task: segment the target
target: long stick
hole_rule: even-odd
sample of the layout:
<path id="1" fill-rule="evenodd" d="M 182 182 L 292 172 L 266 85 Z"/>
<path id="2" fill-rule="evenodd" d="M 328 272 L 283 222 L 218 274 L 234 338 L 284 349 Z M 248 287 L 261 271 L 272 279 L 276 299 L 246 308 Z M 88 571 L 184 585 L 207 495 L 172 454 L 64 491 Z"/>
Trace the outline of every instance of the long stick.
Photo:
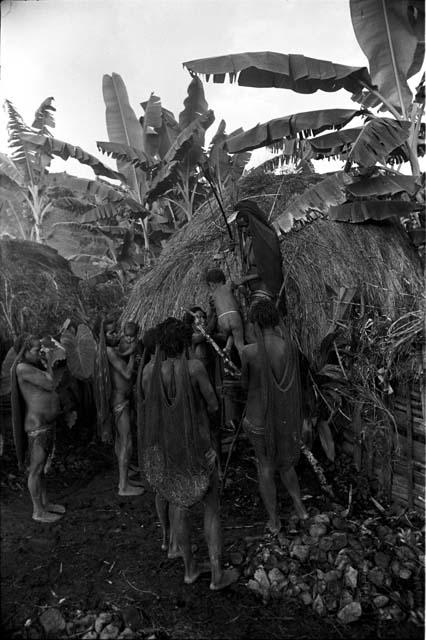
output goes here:
<path id="1" fill-rule="evenodd" d="M 217 344 L 213 339 L 202 326 L 197 324 L 197 328 L 200 332 L 223 360 L 224 362 L 230 370 L 229 372 L 232 376 L 236 377 L 240 377 L 241 373 L 237 366 L 233 363 L 227 355 Z M 188 309 L 185 310 L 195 318 L 196 314 Z"/>
<path id="2" fill-rule="evenodd" d="M 239 424 L 229 449 L 221 482 L 221 485 L 220 494 L 222 494 L 224 487 L 230 460 L 234 446 L 237 440 L 243 425 L 243 419 L 242 417 Z"/>

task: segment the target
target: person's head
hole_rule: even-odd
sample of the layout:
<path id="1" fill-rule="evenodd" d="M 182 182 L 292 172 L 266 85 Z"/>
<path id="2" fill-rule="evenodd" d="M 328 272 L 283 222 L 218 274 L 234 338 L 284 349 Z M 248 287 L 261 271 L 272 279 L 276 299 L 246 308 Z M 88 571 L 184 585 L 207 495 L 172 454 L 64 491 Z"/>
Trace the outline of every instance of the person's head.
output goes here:
<path id="1" fill-rule="evenodd" d="M 33 335 L 28 335 L 23 337 L 21 343 L 16 345 L 15 350 L 17 345 L 20 352 L 22 349 L 22 357 L 23 361 L 33 365 L 41 365 L 41 340 L 37 336 Z"/>
<path id="2" fill-rule="evenodd" d="M 196 326 L 201 325 L 205 328 L 207 320 L 207 315 L 203 309 L 198 306 L 193 306 L 184 314 L 183 318 L 183 322 L 188 325 L 192 327 L 194 324 L 196 328 Z"/>
<path id="3" fill-rule="evenodd" d="M 221 269 L 217 268 L 213 268 L 206 272 L 206 282 L 209 288 L 212 290 L 216 289 L 217 287 L 226 283 L 226 278 L 224 273 Z"/>
<path id="4" fill-rule="evenodd" d="M 142 339 L 144 347 L 150 355 L 154 355 L 158 339 L 158 327 L 152 327 L 145 331 Z"/>
<path id="5" fill-rule="evenodd" d="M 274 304 L 269 300 L 262 300 L 255 303 L 251 308 L 249 312 L 249 320 L 254 324 L 258 324 L 262 330 L 266 329 L 273 328 L 279 324 L 279 314 Z"/>
<path id="6" fill-rule="evenodd" d="M 128 321 L 130 322 L 126 322 L 123 328 L 123 332 L 119 342 L 119 350 L 122 355 L 129 355 L 135 351 L 137 346 L 138 338 L 138 327 L 136 323 Z"/>
<path id="7" fill-rule="evenodd" d="M 168 358 L 175 357 L 181 355 L 186 347 L 191 344 L 192 331 L 191 327 L 178 319 L 168 319 L 158 327 L 158 343 L 161 349 Z"/>
<path id="8" fill-rule="evenodd" d="M 103 325 L 105 336 L 106 344 L 109 346 L 114 346 L 118 343 L 117 333 L 116 320 L 111 315 L 105 318 Z"/>

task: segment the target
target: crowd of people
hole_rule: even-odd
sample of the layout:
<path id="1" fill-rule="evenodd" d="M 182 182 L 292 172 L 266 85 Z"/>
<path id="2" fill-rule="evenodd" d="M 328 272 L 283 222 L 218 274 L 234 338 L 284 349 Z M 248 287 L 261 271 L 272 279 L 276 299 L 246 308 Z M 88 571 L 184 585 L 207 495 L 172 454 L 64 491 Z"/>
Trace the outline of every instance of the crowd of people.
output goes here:
<path id="1" fill-rule="evenodd" d="M 222 269 L 209 269 L 205 274 L 205 285 L 211 294 L 208 312 L 197 306 L 187 309 L 182 317 L 170 317 L 142 332 L 135 322 L 126 322 L 121 327 L 111 318 L 104 318 L 99 329 L 95 375 L 100 380 L 96 397 L 99 434 L 112 434 L 118 466 L 118 495 L 137 498 L 149 487 L 155 492 L 155 504 L 162 532 L 162 548 L 170 558 L 182 557 L 184 565 L 184 582 L 191 585 L 203 571 L 211 571 L 210 589 L 219 591 L 238 579 L 237 569 L 223 570 L 219 488 L 223 473 L 221 438 L 224 426 L 235 431 L 240 424 L 254 449 L 258 467 L 259 490 L 268 516 L 267 527 L 272 534 L 280 531 L 281 523 L 277 505 L 275 475 L 277 471 L 292 500 L 299 519 L 307 518 L 295 469 L 299 454 L 302 419 L 302 406 L 298 352 L 290 336 L 281 303 L 283 287 L 278 242 L 275 234 L 252 201 L 243 201 L 237 208 L 237 223 L 243 268 L 242 279 L 237 283 L 228 281 Z M 14 428 L 15 445 L 19 462 L 23 465 L 25 453 L 29 453 L 28 486 L 33 506 L 33 520 L 51 524 L 64 516 L 65 507 L 47 500 L 45 475 L 55 443 L 55 423 L 61 411 L 54 371 L 43 363 L 42 342 L 35 336 L 27 336 L 16 346 L 17 356 L 11 371 L 14 424 L 21 419 L 24 431 Z M 191 506 L 201 501 L 204 506 L 204 531 L 209 553 L 209 566 L 200 565 L 194 557 L 190 537 Z M 137 438 L 137 470 L 132 467 L 132 436 Z M 239 301 L 238 287 L 246 292 L 247 305 L 244 311 Z"/>

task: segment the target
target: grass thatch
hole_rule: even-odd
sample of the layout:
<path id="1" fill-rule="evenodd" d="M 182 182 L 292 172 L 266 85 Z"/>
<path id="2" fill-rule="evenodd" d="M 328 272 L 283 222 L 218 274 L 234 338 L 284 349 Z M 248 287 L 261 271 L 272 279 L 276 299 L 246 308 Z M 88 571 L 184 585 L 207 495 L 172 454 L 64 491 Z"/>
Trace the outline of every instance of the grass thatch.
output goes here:
<path id="1" fill-rule="evenodd" d="M 405 233 L 400 227 L 390 224 L 372 224 L 354 225 L 317 219 L 295 229 L 281 238 L 281 244 L 289 321 L 304 353 L 310 361 L 329 327 L 332 316 L 333 304 L 340 287 L 358 287 L 358 297 L 353 301 L 354 309 L 362 315 L 378 313 L 394 320 L 413 309 L 418 309 L 422 292 L 422 280 L 419 260 Z M 226 254 L 226 260 L 215 260 L 215 255 L 230 246 L 222 215 L 212 200 L 200 207 L 192 221 L 169 242 L 163 251 L 156 266 L 135 285 L 122 319 L 138 321 L 142 331 L 170 315 L 181 316 L 183 308 L 196 304 L 207 308 L 208 292 L 203 282 L 203 274 L 210 266 L 218 266 L 234 278 L 240 275 L 240 264 L 238 250 Z M 293 194 L 302 192 L 309 184 L 318 180 L 320 176 L 288 175 L 284 176 L 256 176 L 246 179 L 241 197 L 253 198 L 267 214 L 274 203 L 272 220 L 282 211 Z M 225 201 L 225 207 L 232 211 L 232 203 Z"/>
<path id="2" fill-rule="evenodd" d="M 47 246 L 29 241 L 9 239 L 1 239 L 0 244 L 0 328 L 8 337 L 13 337 L 24 331 L 39 334 L 56 332 L 65 319 L 80 314 L 81 304 L 78 291 L 78 280 L 72 272 L 67 261 L 53 249 Z"/>

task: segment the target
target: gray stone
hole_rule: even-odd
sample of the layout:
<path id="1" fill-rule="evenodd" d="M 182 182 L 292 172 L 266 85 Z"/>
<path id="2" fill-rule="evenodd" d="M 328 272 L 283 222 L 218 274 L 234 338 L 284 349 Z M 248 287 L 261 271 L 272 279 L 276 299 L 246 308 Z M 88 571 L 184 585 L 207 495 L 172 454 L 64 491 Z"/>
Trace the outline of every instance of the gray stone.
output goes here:
<path id="1" fill-rule="evenodd" d="M 390 599 L 386 596 L 384 595 L 377 595 L 373 600 L 374 605 L 378 608 L 382 608 L 386 606 L 388 604 L 389 600 Z"/>
<path id="2" fill-rule="evenodd" d="M 98 638 L 98 635 L 96 631 L 95 630 L 91 630 L 82 636 L 82 639 L 85 640 L 93 640 Z"/>
<path id="3" fill-rule="evenodd" d="M 127 627 L 119 634 L 118 638 L 119 640 L 124 639 L 131 639 L 136 638 L 136 636 L 135 632 L 131 629 Z"/>
<path id="4" fill-rule="evenodd" d="M 268 573 L 268 578 L 271 585 L 277 585 L 284 582 L 285 578 L 283 574 L 278 568 L 274 567 Z"/>
<path id="5" fill-rule="evenodd" d="M 309 556 L 309 547 L 305 545 L 297 544 L 292 546 L 290 550 L 290 555 L 291 557 L 295 557 L 302 562 L 304 562 Z"/>
<path id="6" fill-rule="evenodd" d="M 349 565 L 346 568 L 344 579 L 345 586 L 350 587 L 348 588 L 354 589 L 357 587 L 358 577 L 358 571 L 353 567 Z"/>
<path id="7" fill-rule="evenodd" d="M 368 577 L 369 581 L 373 583 L 375 586 L 380 587 L 383 585 L 384 581 L 384 573 L 382 569 L 378 567 L 375 567 L 368 572 Z"/>
<path id="8" fill-rule="evenodd" d="M 323 599 L 322 599 L 321 595 L 317 595 L 314 600 L 313 603 L 312 607 L 316 614 L 320 616 L 321 616 L 325 615 L 326 611 L 326 610 Z"/>
<path id="9" fill-rule="evenodd" d="M 66 628 L 66 623 L 59 609 L 55 608 L 49 608 L 42 613 L 39 618 L 39 621 L 45 632 L 48 637 L 55 637 L 62 631 Z"/>
<path id="10" fill-rule="evenodd" d="M 375 564 L 379 567 L 383 569 L 387 569 L 389 567 L 390 561 L 391 559 L 389 555 L 382 552 L 376 552 L 374 558 Z"/>
<path id="11" fill-rule="evenodd" d="M 94 628 L 96 632 L 96 633 L 100 633 L 102 631 L 103 627 L 110 623 L 112 620 L 112 616 L 110 613 L 106 612 L 101 612 L 97 617 L 94 624 Z"/>
<path id="12" fill-rule="evenodd" d="M 358 620 L 362 614 L 362 608 L 360 602 L 351 602 L 345 606 L 338 612 L 337 616 L 340 621 L 344 624 L 349 624 Z"/>
<path id="13" fill-rule="evenodd" d="M 331 550 L 333 546 L 333 542 L 331 537 L 329 536 L 323 536 L 319 541 L 319 548 L 323 551 L 327 551 L 327 552 Z"/>
<path id="14" fill-rule="evenodd" d="M 309 531 L 310 536 L 314 538 L 318 538 L 326 534 L 327 532 L 327 526 L 324 524 L 320 523 L 318 524 L 314 524 L 310 526 Z"/>
<path id="15" fill-rule="evenodd" d="M 311 605 L 313 600 L 311 594 L 307 591 L 302 591 L 301 595 L 300 593 L 300 598 L 304 605 L 307 606 Z"/>
<path id="16" fill-rule="evenodd" d="M 244 557 L 242 553 L 237 551 L 230 554 L 230 559 L 231 563 L 235 566 L 238 566 L 242 564 L 244 560 Z"/>
<path id="17" fill-rule="evenodd" d="M 113 640 L 117 638 L 120 632 L 120 630 L 118 626 L 112 623 L 111 623 L 104 627 L 99 636 L 100 640 Z"/>
<path id="18" fill-rule="evenodd" d="M 340 599 L 340 604 L 341 608 L 342 608 L 353 602 L 353 597 L 351 593 L 347 590 L 343 588 Z"/>
<path id="19" fill-rule="evenodd" d="M 126 606 L 121 612 L 123 618 L 124 626 L 129 628 L 135 631 L 140 629 L 142 627 L 143 621 L 142 617 L 139 611 L 136 607 L 132 606 Z"/>
<path id="20" fill-rule="evenodd" d="M 325 513 L 316 514 L 313 518 L 314 523 L 317 524 L 321 524 L 327 526 L 329 526 L 330 522 L 330 520 L 329 516 Z"/>
<path id="21" fill-rule="evenodd" d="M 338 531 L 339 532 L 333 532 L 331 535 L 332 540 L 333 544 L 333 548 L 338 551 L 342 549 L 347 546 L 347 537 L 346 533 Z"/>

